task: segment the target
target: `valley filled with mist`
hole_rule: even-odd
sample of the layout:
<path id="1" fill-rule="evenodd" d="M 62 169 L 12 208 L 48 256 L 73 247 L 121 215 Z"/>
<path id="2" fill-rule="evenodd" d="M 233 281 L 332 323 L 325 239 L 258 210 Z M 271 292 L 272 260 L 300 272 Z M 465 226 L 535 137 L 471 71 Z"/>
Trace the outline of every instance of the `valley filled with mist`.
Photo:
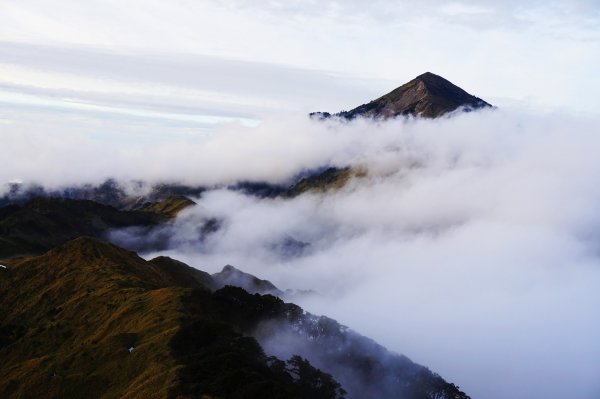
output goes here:
<path id="1" fill-rule="evenodd" d="M 600 179 L 593 122 L 556 116 L 542 118 L 513 111 L 491 109 L 439 119 L 357 120 L 314 120 L 304 117 L 275 118 L 253 128 L 227 127 L 211 136 L 180 140 L 152 149 L 123 144 L 93 143 L 86 156 L 107 161 L 99 170 L 72 170 L 70 165 L 83 154 L 46 151 L 50 167 L 40 163 L 26 166 L 27 156 L 16 148 L 7 151 L 12 158 L 2 172 L 5 180 L 28 167 L 31 171 L 5 198 L 18 196 L 36 183 L 47 191 L 98 185 L 112 177 L 112 190 L 125 197 L 146 195 L 159 184 L 175 183 L 197 189 L 188 196 L 195 204 L 182 210 L 171 222 L 152 227 L 112 228 L 105 237 L 115 244 L 138 251 L 146 259 L 165 255 L 214 274 L 228 264 L 269 281 L 310 312 L 328 315 L 346 326 L 420 362 L 453 381 L 475 397 L 562 397 L 580 389 L 581 398 L 593 391 L 599 353 L 594 332 L 599 320 L 595 309 L 600 300 L 597 237 L 600 225 L 596 210 L 600 194 L 594 183 Z M 339 171 L 326 180 L 309 180 L 306 188 L 292 192 L 284 189 L 328 169 Z M 74 146 L 70 137 L 54 144 Z"/>

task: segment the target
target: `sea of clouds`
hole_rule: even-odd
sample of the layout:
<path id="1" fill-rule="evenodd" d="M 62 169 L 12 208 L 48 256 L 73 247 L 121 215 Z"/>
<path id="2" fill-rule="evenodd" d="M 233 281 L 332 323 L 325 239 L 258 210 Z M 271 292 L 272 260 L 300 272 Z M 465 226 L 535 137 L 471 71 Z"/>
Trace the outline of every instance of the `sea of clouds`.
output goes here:
<path id="1" fill-rule="evenodd" d="M 230 124 L 214 132 L 183 135 L 167 140 L 136 140 L 104 134 L 86 135 L 75 129 L 54 129 L 51 122 L 42 129 L 7 128 L 3 133 L 3 164 L 0 180 L 42 184 L 51 187 L 100 182 L 111 176 L 121 181 L 176 182 L 214 187 L 195 200 L 198 205 L 182 212 L 173 224 L 154 234 L 163 234 L 171 249 L 143 254 L 147 257 L 168 255 L 212 273 L 229 264 L 273 282 L 281 289 L 315 290 L 315 295 L 298 296 L 295 301 L 313 313 L 325 314 L 432 369 L 476 398 L 597 398 L 600 393 L 600 345 L 596 336 L 600 323 L 600 169 L 598 120 L 555 115 L 534 116 L 515 111 L 489 110 L 436 120 L 354 121 L 316 121 L 303 116 L 270 118 L 253 128 Z M 350 167 L 359 172 L 342 189 L 323 193 L 306 193 L 295 198 L 258 198 L 225 187 L 239 181 L 262 181 L 282 185 L 301 172 L 325 166 Z M 199 229 L 211 217 L 219 220 L 219 230 L 200 239 Z M 116 238 L 124 242 L 129 238 L 123 233 Z"/>

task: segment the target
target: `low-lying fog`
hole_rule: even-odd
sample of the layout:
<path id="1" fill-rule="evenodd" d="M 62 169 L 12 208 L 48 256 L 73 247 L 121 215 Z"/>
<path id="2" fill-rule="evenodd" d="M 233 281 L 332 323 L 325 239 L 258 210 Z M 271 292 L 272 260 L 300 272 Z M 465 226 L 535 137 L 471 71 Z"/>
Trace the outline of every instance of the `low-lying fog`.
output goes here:
<path id="1" fill-rule="evenodd" d="M 305 194 L 292 199 L 262 199 L 226 189 L 212 189 L 196 200 L 198 205 L 181 213 L 172 227 L 165 229 L 174 248 L 163 253 L 212 273 L 229 264 L 271 281 L 282 289 L 315 290 L 315 295 L 298 296 L 293 300 L 315 314 L 325 314 L 436 371 L 475 398 L 597 398 L 600 394 L 600 311 L 600 138 L 597 133 L 598 121 L 556 116 L 540 117 L 498 110 L 466 114 L 444 120 L 336 123 L 311 121 L 304 117 L 270 120 L 255 128 L 227 127 L 211 135 L 185 137 L 155 146 L 117 143 L 106 140 L 84 140 L 56 142 L 38 132 L 27 133 L 42 152 L 37 163 L 26 157 L 31 148 L 8 141 L 0 179 L 61 185 L 98 181 L 108 177 L 203 184 L 228 183 L 244 180 L 283 182 L 303 170 L 329 165 L 353 167 L 361 172 L 342 189 L 324 194 Z M 220 219 L 220 229 L 199 243 L 198 228 L 209 218 Z"/>

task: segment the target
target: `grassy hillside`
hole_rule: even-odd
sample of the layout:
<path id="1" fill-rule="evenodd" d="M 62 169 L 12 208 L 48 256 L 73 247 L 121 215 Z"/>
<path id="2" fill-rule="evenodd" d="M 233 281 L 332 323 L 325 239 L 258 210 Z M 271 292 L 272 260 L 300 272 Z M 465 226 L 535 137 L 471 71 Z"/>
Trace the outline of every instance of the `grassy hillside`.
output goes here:
<path id="1" fill-rule="evenodd" d="M 0 327 L 0 374 L 0 398 L 161 398 L 176 397 L 195 398 L 205 394 L 214 397 L 339 398 L 338 386 L 333 379 L 309 366 L 306 375 L 293 376 L 293 365 L 265 356 L 261 348 L 253 338 L 241 336 L 233 324 L 226 322 L 211 292 L 198 281 L 183 277 L 195 275 L 187 266 L 163 259 L 147 262 L 131 252 L 92 238 L 82 237 L 69 242 L 40 256 L 11 259 L 0 273 L 0 312 L 3 316 Z M 328 381 L 325 386 L 317 381 Z"/>
<path id="2" fill-rule="evenodd" d="M 20 398 L 32 397 L 102 397 L 106 398 L 137 397 L 165 397 L 177 376 L 177 367 L 166 344 L 177 330 L 179 321 L 182 316 L 179 306 L 183 291 L 166 287 L 164 274 L 158 267 L 154 268 L 135 254 L 89 238 L 80 238 L 38 257 L 11 261 L 0 282 L 0 303 L 4 330 L 16 331 L 11 339 L 6 337 L 1 351 L 3 380 L 0 384 L 0 396 Z M 129 347 L 136 348 L 130 353 Z"/>
<path id="3" fill-rule="evenodd" d="M 469 399 L 456 386 L 403 356 L 395 354 L 326 317 L 317 317 L 272 295 L 251 294 L 238 287 L 226 286 L 219 289 L 212 276 L 164 256 L 147 262 L 134 253 L 91 237 L 79 237 L 40 255 L 8 259 L 2 262 L 7 268 L 0 268 L 0 364 L 0 398 L 7 398 L 240 398 L 292 398 L 331 399 L 371 397 L 389 398 L 401 396 L 405 399 Z M 288 353 L 267 356 L 259 343 L 283 340 Z"/>

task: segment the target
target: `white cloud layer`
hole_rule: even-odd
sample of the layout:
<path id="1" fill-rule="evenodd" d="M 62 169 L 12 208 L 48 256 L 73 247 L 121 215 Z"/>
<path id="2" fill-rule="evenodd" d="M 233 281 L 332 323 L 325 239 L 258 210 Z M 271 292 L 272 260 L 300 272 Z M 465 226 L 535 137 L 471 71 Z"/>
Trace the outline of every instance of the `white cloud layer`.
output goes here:
<path id="1" fill-rule="evenodd" d="M 600 350 L 597 339 L 600 272 L 599 252 L 600 220 L 597 209 L 600 198 L 600 165 L 594 149 L 599 144 L 593 126 L 559 118 L 546 120 L 489 113 L 440 122 L 394 123 L 378 127 L 363 124 L 323 132 L 312 148 L 326 147 L 333 136 L 345 135 L 330 158 L 366 165 L 374 173 L 369 179 L 357 180 L 342 191 L 325 195 L 305 195 L 293 200 L 259 200 L 228 191 L 211 192 L 199 200 L 199 206 L 180 218 L 179 248 L 169 253 L 213 272 L 228 263 L 270 279 L 283 288 L 316 289 L 321 295 L 300 300 L 309 310 L 329 315 L 426 365 L 462 387 L 474 397 L 499 398 L 595 398 L 599 394 Z M 202 245 L 193 241 L 195 222 L 207 217 L 223 218 L 223 229 Z M 311 244 L 303 256 L 288 258 L 281 252 L 282 244 L 289 238 Z"/>
<path id="2" fill-rule="evenodd" d="M 369 177 L 354 179 L 345 189 L 325 195 L 306 194 L 292 200 L 255 198 L 227 190 L 212 190 L 198 200 L 199 206 L 183 213 L 169 232 L 174 248 L 166 253 L 212 273 L 228 263 L 270 280 L 282 288 L 315 289 L 320 295 L 298 299 L 308 310 L 328 315 L 432 368 L 477 398 L 595 398 L 599 395 L 600 349 L 597 338 L 600 273 L 599 263 L 600 212 L 600 162 L 595 151 L 600 143 L 595 131 L 598 121 L 557 116 L 542 117 L 501 110 L 460 115 L 456 118 L 432 121 L 393 121 L 379 125 L 360 120 L 349 124 L 319 123 L 304 117 L 267 120 L 258 128 L 227 127 L 210 136 L 177 139 L 160 146 L 95 141 L 74 134 L 61 139 L 21 132 L 21 139 L 10 140 L 1 177 L 37 178 L 57 185 L 111 176 L 157 180 L 179 179 L 197 183 L 231 182 L 242 179 L 282 181 L 305 169 L 330 164 L 368 168 Z M 203 243 L 198 242 L 198 230 L 204 220 L 214 217 L 222 219 L 222 228 Z M 299 255 L 285 251 L 292 240 L 311 244 Z M 44 154 L 34 164 L 27 157 L 32 153 Z"/>

